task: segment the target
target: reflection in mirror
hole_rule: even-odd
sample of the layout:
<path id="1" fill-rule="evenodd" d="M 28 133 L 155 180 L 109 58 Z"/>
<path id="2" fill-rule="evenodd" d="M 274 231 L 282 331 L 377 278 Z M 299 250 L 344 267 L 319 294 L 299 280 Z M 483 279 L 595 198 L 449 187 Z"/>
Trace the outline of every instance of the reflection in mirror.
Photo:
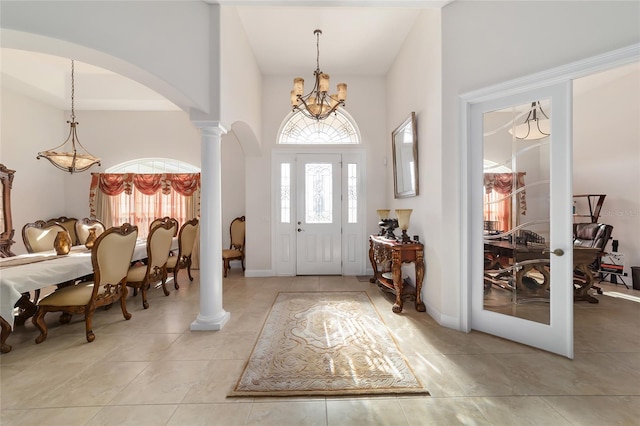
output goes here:
<path id="1" fill-rule="evenodd" d="M 484 309 L 550 325 L 550 273 L 548 252 L 550 230 L 549 121 L 551 114 L 550 100 L 541 100 L 509 108 L 485 113 L 483 119 L 484 199 L 483 203 L 484 279 Z"/>
<path id="2" fill-rule="evenodd" d="M 418 162 L 417 139 L 417 129 L 415 115 L 413 111 L 408 118 L 397 128 L 392 133 L 394 186 L 394 190 L 395 198 L 401 198 L 410 197 L 418 195 Z"/>

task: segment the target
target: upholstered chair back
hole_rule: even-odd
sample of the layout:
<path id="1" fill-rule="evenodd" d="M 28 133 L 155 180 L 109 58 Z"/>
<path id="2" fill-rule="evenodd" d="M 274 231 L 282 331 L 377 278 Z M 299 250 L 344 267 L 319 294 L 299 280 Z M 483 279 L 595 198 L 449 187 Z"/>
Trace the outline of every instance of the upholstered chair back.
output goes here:
<path id="1" fill-rule="evenodd" d="M 245 243 L 245 217 L 243 216 L 233 220 L 230 227 L 230 231 L 231 243 L 230 248 L 240 250 L 238 251 L 243 251 Z"/>
<path id="2" fill-rule="evenodd" d="M 103 232 L 97 239 L 94 245 L 95 249 L 92 258 L 94 273 L 98 271 L 99 275 L 95 280 L 102 286 L 109 285 L 114 285 L 122 281 L 127 275 L 135 247 L 138 234 L 138 230 L 136 226 L 129 225 L 128 227 L 124 226 L 120 227 L 110 228 L 108 232 Z"/>
<path id="3" fill-rule="evenodd" d="M 604 249 L 608 241 L 611 237 L 613 226 L 607 224 L 593 223 L 577 223 L 574 227 L 574 246 L 597 248 Z"/>
<path id="4" fill-rule="evenodd" d="M 24 225 L 22 232 L 23 241 L 25 245 L 26 249 L 29 253 L 34 253 L 52 250 L 54 249 L 54 241 L 59 231 L 68 232 L 66 228 L 60 224 L 54 222 L 48 223 L 38 219 L 38 221 Z"/>
<path id="5" fill-rule="evenodd" d="M 149 268 L 151 271 L 156 267 L 162 268 L 166 263 L 170 252 L 172 240 L 177 230 L 177 225 L 170 221 L 168 221 L 151 229 L 151 233 L 148 238 Z"/>
<path id="6" fill-rule="evenodd" d="M 57 218 L 53 218 L 46 221 L 47 225 L 55 223 L 62 225 L 67 230 L 72 241 L 72 245 L 78 245 L 77 237 L 75 229 L 75 225 L 78 219 L 74 218 L 69 218 L 65 216 L 62 216 Z"/>
<path id="7" fill-rule="evenodd" d="M 170 222 L 175 225 L 175 232 L 174 237 L 176 236 L 179 228 L 179 224 L 177 220 L 174 218 L 170 218 L 172 217 L 164 216 L 166 217 L 154 219 L 151 223 L 149 227 L 150 231 L 156 227 L 157 226 L 167 222 Z"/>
<path id="8" fill-rule="evenodd" d="M 183 226 L 179 234 L 180 254 L 184 256 L 190 256 L 192 253 L 197 235 L 199 227 L 199 221 L 196 219 L 192 220 L 194 221 L 186 222 Z"/>
<path id="9" fill-rule="evenodd" d="M 96 237 L 100 236 L 105 231 L 105 227 L 103 223 L 98 220 L 94 219 L 86 218 L 82 218 L 76 222 L 75 227 L 75 232 L 77 236 L 78 244 L 82 245 L 86 243 L 91 228 L 96 228 Z"/>

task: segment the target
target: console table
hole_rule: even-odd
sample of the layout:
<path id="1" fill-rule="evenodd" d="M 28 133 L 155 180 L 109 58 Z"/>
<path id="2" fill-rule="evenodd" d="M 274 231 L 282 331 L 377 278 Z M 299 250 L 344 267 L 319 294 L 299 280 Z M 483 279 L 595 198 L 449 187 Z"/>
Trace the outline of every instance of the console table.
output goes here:
<path id="1" fill-rule="evenodd" d="M 374 275 L 370 280 L 371 284 L 377 282 L 393 291 L 396 296 L 396 300 L 392 308 L 393 313 L 400 313 L 403 309 L 404 284 L 402 278 L 401 267 L 403 263 L 414 263 L 415 268 L 416 282 L 415 307 L 417 311 L 422 312 L 426 310 L 425 306 L 421 298 L 421 291 L 425 268 L 424 259 L 424 245 L 418 242 L 405 243 L 380 236 L 369 236 L 370 243 L 369 256 L 374 273 Z M 391 271 L 393 280 L 383 277 L 383 273 Z M 380 271 L 378 268 L 380 264 Z"/>

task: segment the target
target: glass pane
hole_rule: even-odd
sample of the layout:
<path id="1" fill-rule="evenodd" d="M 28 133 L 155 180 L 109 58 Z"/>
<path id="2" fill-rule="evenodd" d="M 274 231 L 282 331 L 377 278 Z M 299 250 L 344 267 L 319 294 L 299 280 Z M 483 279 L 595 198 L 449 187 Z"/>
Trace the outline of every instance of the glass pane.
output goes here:
<path id="1" fill-rule="evenodd" d="M 348 223 L 357 223 L 357 195 L 357 164 L 351 163 L 347 165 L 348 193 Z"/>
<path id="2" fill-rule="evenodd" d="M 483 117 L 484 189 L 483 217 L 484 261 L 484 308 L 496 312 L 546 324 L 550 324 L 550 273 L 548 252 L 550 229 L 549 143 L 551 107 L 550 100 L 543 100 L 486 113 Z"/>
<path id="3" fill-rule="evenodd" d="M 343 114 L 339 111 L 336 112 L 324 120 L 317 121 L 317 120 L 307 117 L 301 112 L 296 113 L 290 116 L 283 128 L 278 143 L 283 144 L 359 144 L 358 133 L 353 123 Z"/>
<path id="4" fill-rule="evenodd" d="M 291 211 L 291 178 L 290 171 L 291 165 L 288 163 L 281 163 L 280 184 L 280 206 L 281 210 L 280 214 L 281 218 L 280 219 L 282 223 L 290 223 Z"/>
<path id="5" fill-rule="evenodd" d="M 305 223 L 332 223 L 333 219 L 332 214 L 332 163 L 309 163 L 305 165 Z"/>

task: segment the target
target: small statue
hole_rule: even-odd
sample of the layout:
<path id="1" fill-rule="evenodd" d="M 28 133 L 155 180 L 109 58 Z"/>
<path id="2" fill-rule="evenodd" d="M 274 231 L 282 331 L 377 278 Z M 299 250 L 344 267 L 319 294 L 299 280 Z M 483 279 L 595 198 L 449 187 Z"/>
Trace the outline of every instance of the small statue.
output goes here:
<path id="1" fill-rule="evenodd" d="M 394 218 L 395 219 L 382 219 L 379 224 L 382 229 L 380 235 L 384 235 L 385 238 L 389 239 L 396 240 L 396 236 L 393 231 L 398 227 L 398 220 Z M 382 232 L 385 230 L 386 228 L 386 232 Z"/>
<path id="2" fill-rule="evenodd" d="M 54 248 L 58 256 L 59 255 L 65 255 L 69 253 L 72 245 L 71 239 L 69 233 L 66 231 L 59 231 L 54 241 Z"/>
<path id="3" fill-rule="evenodd" d="M 93 227 L 88 229 L 89 234 L 86 240 L 85 245 L 86 249 L 91 249 L 93 246 L 95 242 L 97 237 L 96 234 L 96 229 L 97 228 Z"/>

